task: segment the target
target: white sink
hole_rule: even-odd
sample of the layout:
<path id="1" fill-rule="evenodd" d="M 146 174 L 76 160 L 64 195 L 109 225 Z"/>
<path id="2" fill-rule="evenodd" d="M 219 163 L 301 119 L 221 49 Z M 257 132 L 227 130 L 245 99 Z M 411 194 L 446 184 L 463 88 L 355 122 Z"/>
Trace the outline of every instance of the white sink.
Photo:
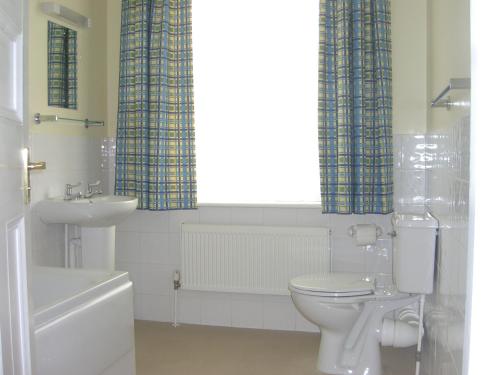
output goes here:
<path id="1" fill-rule="evenodd" d="M 62 198 L 58 198 L 48 199 L 40 202 L 35 206 L 35 210 L 44 223 L 49 223 L 70 224 L 85 227 L 106 227 L 113 226 L 120 223 L 127 217 L 133 213 L 137 206 L 138 202 L 137 198 L 126 196 L 105 195 L 103 196 L 98 195 L 92 198 L 67 201 Z"/>

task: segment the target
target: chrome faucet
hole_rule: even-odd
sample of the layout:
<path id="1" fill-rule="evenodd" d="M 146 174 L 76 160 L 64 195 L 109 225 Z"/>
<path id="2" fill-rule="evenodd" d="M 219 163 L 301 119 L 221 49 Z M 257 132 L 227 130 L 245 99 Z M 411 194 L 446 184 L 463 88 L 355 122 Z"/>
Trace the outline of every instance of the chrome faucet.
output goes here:
<path id="1" fill-rule="evenodd" d="M 87 192 L 84 194 L 84 198 L 91 198 L 95 195 L 103 194 L 102 189 L 97 189 L 100 187 L 101 183 L 101 181 L 99 180 L 94 183 L 89 183 L 87 188 Z"/>
<path id="2" fill-rule="evenodd" d="M 66 201 L 81 199 L 82 197 L 82 193 L 80 192 L 73 194 L 73 188 L 81 186 L 82 182 L 80 182 L 78 183 L 73 185 L 71 184 L 66 184 L 65 187 L 65 193 L 64 200 L 68 200 Z"/>

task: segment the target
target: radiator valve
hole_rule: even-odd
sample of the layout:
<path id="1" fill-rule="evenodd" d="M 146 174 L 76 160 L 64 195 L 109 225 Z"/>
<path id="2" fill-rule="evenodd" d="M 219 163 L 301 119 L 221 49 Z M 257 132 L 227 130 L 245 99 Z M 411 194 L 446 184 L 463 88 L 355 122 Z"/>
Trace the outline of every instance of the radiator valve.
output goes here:
<path id="1" fill-rule="evenodd" d="M 180 275 L 180 271 L 176 270 L 175 269 L 173 276 L 174 290 L 178 290 L 181 286 Z"/>

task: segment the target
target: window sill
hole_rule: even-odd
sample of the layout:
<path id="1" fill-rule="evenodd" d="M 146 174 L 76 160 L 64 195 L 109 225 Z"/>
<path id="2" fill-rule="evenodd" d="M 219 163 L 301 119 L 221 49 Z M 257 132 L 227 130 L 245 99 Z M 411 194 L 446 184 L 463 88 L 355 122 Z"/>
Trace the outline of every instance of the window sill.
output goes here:
<path id="1" fill-rule="evenodd" d="M 228 208 L 232 207 L 247 208 L 298 208 L 321 209 L 321 203 L 198 203 L 198 207 L 224 207 Z"/>

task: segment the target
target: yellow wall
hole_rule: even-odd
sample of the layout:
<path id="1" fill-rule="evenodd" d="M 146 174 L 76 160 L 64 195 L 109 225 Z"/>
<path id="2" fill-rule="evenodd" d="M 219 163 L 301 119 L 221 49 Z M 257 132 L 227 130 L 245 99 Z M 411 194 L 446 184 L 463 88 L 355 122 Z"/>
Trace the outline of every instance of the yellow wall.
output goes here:
<path id="1" fill-rule="evenodd" d="M 430 37 L 429 60 L 430 64 L 429 91 L 431 99 L 438 95 L 448 84 L 450 78 L 470 78 L 470 7 L 469 0 L 429 0 Z M 468 108 L 463 109 L 455 108 L 449 111 L 443 108 L 435 108 L 430 111 L 430 119 L 428 127 L 429 132 L 438 131 L 452 126 L 461 118 L 469 112 Z M 450 95 L 454 100 L 469 100 L 470 90 L 464 91 L 454 91 Z"/>
<path id="2" fill-rule="evenodd" d="M 107 77 L 108 93 L 107 97 L 108 115 L 107 122 L 109 126 L 107 129 L 107 136 L 112 137 L 116 136 L 117 117 L 118 107 L 119 66 L 120 44 L 121 12 L 121 0 L 107 0 L 107 43 L 108 47 L 107 52 Z"/>
<path id="3" fill-rule="evenodd" d="M 392 50 L 393 72 L 393 130 L 395 134 L 416 133 L 425 133 L 427 125 L 428 108 L 427 85 L 428 74 L 427 53 L 428 49 L 427 36 L 427 18 L 428 9 L 426 0 L 392 0 Z"/>
<path id="4" fill-rule="evenodd" d="M 28 77 L 30 83 L 28 107 L 31 119 L 34 114 L 38 112 L 45 114 L 55 114 L 65 117 L 83 119 L 88 118 L 94 120 L 107 120 L 106 103 L 107 99 L 106 54 L 106 1 L 98 0 L 59 0 L 58 3 L 91 18 L 93 26 L 89 29 L 78 27 L 60 19 L 47 16 L 40 11 L 40 3 L 45 0 L 30 0 L 29 40 Z M 78 55 L 78 109 L 74 110 L 52 107 L 48 107 L 47 80 L 47 21 L 50 20 L 73 29 L 77 31 Z M 56 123 L 45 123 L 36 126 L 32 121 L 31 131 L 38 133 L 53 133 L 73 135 L 103 136 L 107 130 L 100 128 L 85 129 L 83 125 L 60 121 Z"/>

